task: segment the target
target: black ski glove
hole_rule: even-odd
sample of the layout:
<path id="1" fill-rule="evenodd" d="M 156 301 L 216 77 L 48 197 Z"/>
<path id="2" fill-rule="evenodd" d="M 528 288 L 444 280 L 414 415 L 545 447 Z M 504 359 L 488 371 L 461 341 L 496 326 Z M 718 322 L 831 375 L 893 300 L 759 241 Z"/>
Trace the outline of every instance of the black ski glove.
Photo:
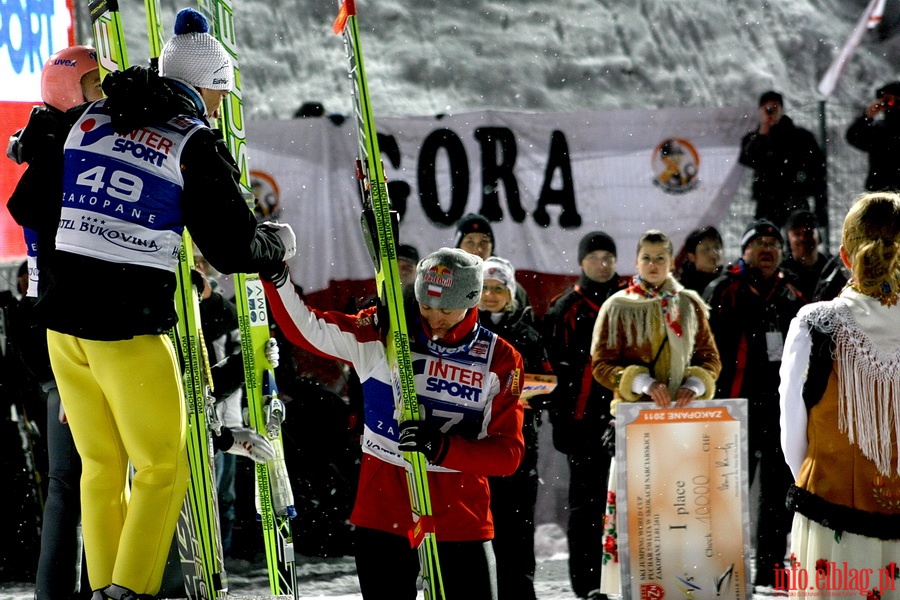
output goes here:
<path id="1" fill-rule="evenodd" d="M 449 448 L 449 442 L 446 435 L 442 432 L 437 424 L 431 421 L 413 420 L 408 420 L 400 423 L 399 447 L 401 451 L 422 453 L 431 464 L 438 465 L 443 462 Z"/>
<path id="2" fill-rule="evenodd" d="M 273 262 L 260 268 L 258 273 L 260 278 L 264 281 L 275 283 L 276 287 L 280 287 L 288 281 L 289 277 L 289 270 L 285 262 Z"/>

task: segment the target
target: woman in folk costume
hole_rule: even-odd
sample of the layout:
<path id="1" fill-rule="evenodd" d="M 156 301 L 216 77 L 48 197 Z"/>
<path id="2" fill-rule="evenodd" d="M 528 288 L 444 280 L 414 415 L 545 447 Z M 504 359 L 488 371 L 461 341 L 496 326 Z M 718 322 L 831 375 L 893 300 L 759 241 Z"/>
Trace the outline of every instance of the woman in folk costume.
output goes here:
<path id="1" fill-rule="evenodd" d="M 614 417 L 618 402 L 653 401 L 658 408 L 682 408 L 695 399 L 710 399 L 715 393 L 715 381 L 722 367 L 708 320 L 708 307 L 696 292 L 686 289 L 672 276 L 673 246 L 668 237 L 660 231 L 650 230 L 642 235 L 637 246 L 637 274 L 628 288 L 613 295 L 601 308 L 594 329 L 591 351 L 594 379 L 615 392 L 610 408 Z M 620 569 L 616 536 L 615 459 L 610 476 L 606 521 L 604 525 L 604 555 L 601 579 L 601 592 L 605 594 L 621 594 Z"/>
<path id="2" fill-rule="evenodd" d="M 808 574 L 808 599 L 835 595 L 825 588 L 843 574 L 842 589 L 855 589 L 868 598 L 900 599 L 900 502 L 900 283 L 900 195 L 888 191 L 861 195 L 845 217 L 840 255 L 853 277 L 836 299 L 804 306 L 790 325 L 781 367 L 781 444 L 796 482 L 788 494 L 788 504 L 795 512 L 791 536 L 791 564 Z M 848 582 L 847 575 L 852 568 L 860 576 Z"/>

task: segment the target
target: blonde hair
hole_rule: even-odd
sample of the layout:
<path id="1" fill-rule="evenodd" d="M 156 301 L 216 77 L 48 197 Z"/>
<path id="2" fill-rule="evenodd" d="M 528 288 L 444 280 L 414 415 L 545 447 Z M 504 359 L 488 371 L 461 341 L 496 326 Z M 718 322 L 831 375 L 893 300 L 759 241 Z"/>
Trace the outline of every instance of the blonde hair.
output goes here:
<path id="1" fill-rule="evenodd" d="M 851 263 L 851 269 L 856 288 L 860 293 L 879 298 L 894 296 L 900 292 L 900 194 L 892 192 L 874 192 L 859 195 L 845 218 L 842 233 L 842 243 Z"/>

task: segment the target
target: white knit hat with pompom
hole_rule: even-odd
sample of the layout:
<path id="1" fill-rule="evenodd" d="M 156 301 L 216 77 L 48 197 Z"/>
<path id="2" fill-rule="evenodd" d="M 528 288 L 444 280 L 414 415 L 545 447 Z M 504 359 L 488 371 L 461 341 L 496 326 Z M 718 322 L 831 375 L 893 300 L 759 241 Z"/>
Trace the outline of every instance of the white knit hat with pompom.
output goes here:
<path id="1" fill-rule="evenodd" d="M 209 34 L 209 25 L 205 17 L 195 9 L 185 8 L 178 13 L 174 28 L 175 36 L 166 43 L 159 58 L 159 68 L 161 76 L 183 82 L 198 88 L 205 88 L 215 90 L 231 90 L 234 77 L 231 59 L 221 43 Z"/>

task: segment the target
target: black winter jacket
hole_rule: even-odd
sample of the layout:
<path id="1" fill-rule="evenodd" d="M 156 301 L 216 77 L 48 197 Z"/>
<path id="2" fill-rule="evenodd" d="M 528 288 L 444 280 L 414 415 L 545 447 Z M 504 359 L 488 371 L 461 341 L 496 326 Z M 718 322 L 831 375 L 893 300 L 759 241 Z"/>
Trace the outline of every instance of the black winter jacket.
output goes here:
<path id="1" fill-rule="evenodd" d="M 111 262 L 65 252 L 49 252 L 39 236 L 40 290 L 38 308 L 49 329 L 93 340 L 118 340 L 170 331 L 176 321 L 174 300 L 175 274 L 159 269 Z M 220 273 L 257 272 L 281 261 L 285 248 L 273 231 L 258 228 L 255 217 L 248 208 L 237 183 L 240 171 L 216 131 L 203 128 L 186 140 L 180 161 L 184 183 L 181 200 L 184 223 L 202 254 Z M 179 85 L 142 66 L 108 74 L 102 86 L 108 97 L 105 106 L 117 133 L 126 133 L 141 127 L 163 124 L 176 115 L 203 118 L 202 109 Z M 9 210 L 19 224 L 35 230 L 44 238 L 58 226 L 61 207 L 64 135 L 50 136 L 45 148 L 34 157 L 9 201 Z M 66 113 L 73 123 L 88 105 L 84 105 Z"/>
<path id="2" fill-rule="evenodd" d="M 628 286 L 629 278 L 616 275 L 606 283 L 593 282 L 583 275 L 577 284 L 553 300 L 543 320 L 543 338 L 558 384 L 555 394 L 555 409 L 550 412 L 554 446 L 561 452 L 568 454 L 600 452 L 607 456 L 600 438 L 610 418 L 611 391 L 599 384 L 592 376 L 590 347 L 594 326 L 600 306 L 613 294 Z"/>
<path id="3" fill-rule="evenodd" d="M 790 284 L 780 271 L 768 282 L 759 282 L 753 271 L 740 262 L 708 286 L 703 298 L 710 306 L 710 323 L 722 363 L 722 370 L 717 381 L 716 399 L 747 398 L 749 402 L 750 427 L 749 440 L 751 446 L 763 439 L 778 443 L 779 411 L 780 353 L 776 360 L 770 360 L 768 350 L 767 336 L 770 332 L 783 343 L 791 321 L 806 302 L 798 290 Z"/>
<path id="4" fill-rule="evenodd" d="M 808 199 L 812 197 L 815 201 L 816 215 L 827 218 L 826 210 L 827 190 L 824 154 L 811 132 L 795 125 L 789 117 L 783 116 L 767 135 L 759 135 L 758 129 L 745 135 L 742 140 L 739 162 L 755 171 L 751 195 L 757 203 L 756 217 L 770 219 L 779 227 L 783 226 L 787 218 L 794 210 L 810 208 Z"/>
<path id="5" fill-rule="evenodd" d="M 846 140 L 851 146 L 868 153 L 869 169 L 865 184 L 866 189 L 870 191 L 900 190 L 900 162 L 896 159 L 900 151 L 900 113 L 895 108 L 886 112 L 883 120 L 868 119 L 864 114 L 859 117 L 851 124 L 846 133 Z"/>

